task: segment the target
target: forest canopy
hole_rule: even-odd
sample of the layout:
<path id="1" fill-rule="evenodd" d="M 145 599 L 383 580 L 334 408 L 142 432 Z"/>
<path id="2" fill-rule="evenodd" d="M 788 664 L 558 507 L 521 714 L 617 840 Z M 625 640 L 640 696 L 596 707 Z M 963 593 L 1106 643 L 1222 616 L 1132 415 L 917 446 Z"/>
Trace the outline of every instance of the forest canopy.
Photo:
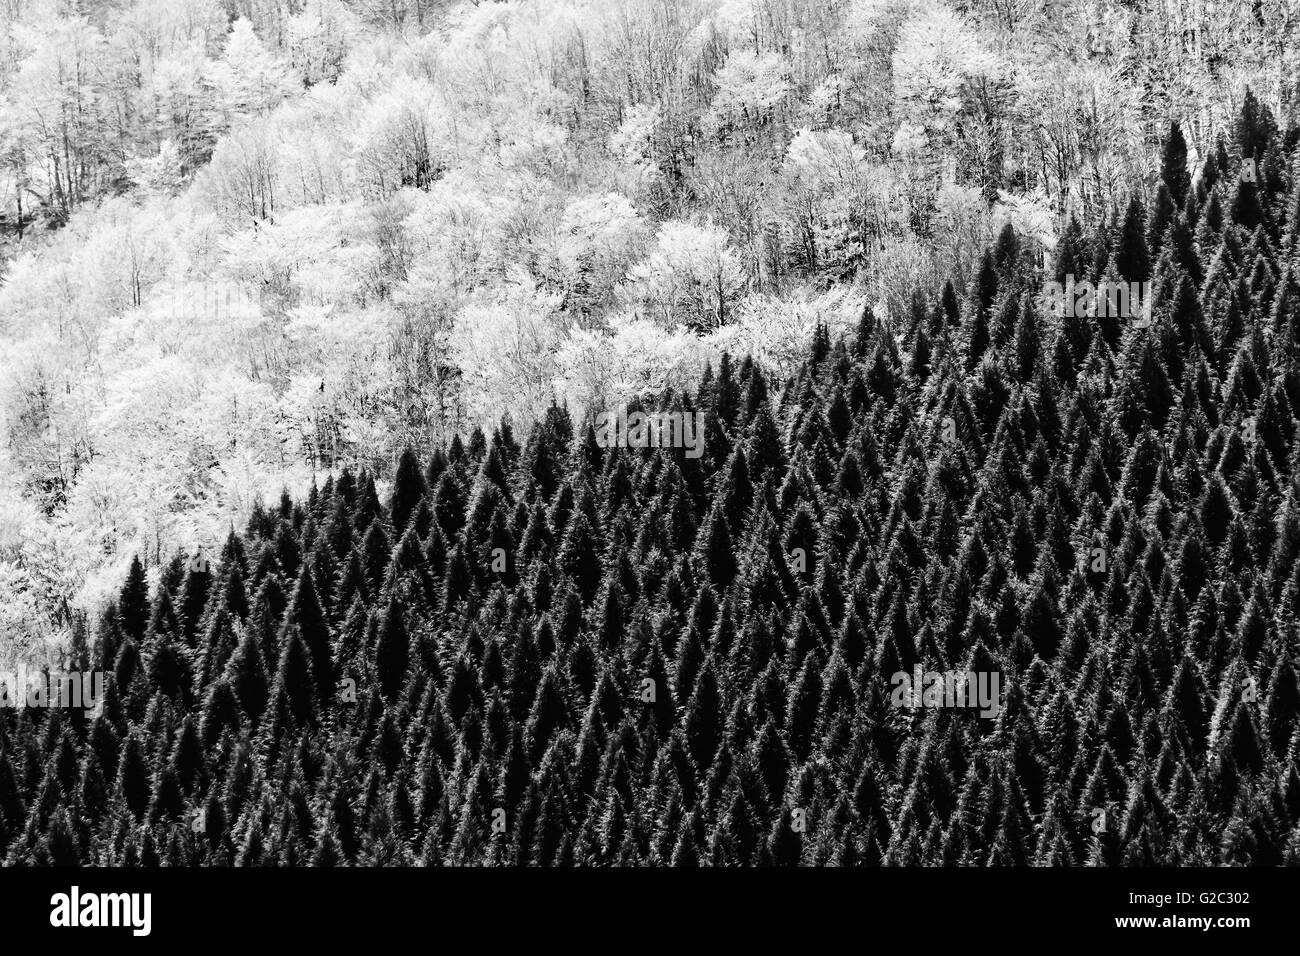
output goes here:
<path id="1" fill-rule="evenodd" d="M 1293 3 L 940 2 L 936 0 L 581 0 L 448 3 L 437 0 L 102 0 L 18 0 L 0 10 L 0 628 L 11 646 L 40 647 L 110 595 L 136 553 L 154 580 L 175 549 L 216 544 L 285 486 L 298 495 L 344 466 L 368 470 L 385 489 L 402 448 L 424 454 L 505 415 L 525 430 L 556 400 L 579 420 L 589 410 L 687 387 L 725 351 L 751 357 L 779 379 L 796 374 L 815 328 L 848 333 L 866 305 L 903 341 L 917 294 L 934 298 L 948 279 L 962 293 L 978 278 L 983 252 L 1008 223 L 1041 267 L 1056 261 L 1069 219 L 1118 227 L 1132 200 L 1156 223 L 1167 222 L 1217 150 L 1257 150 L 1262 177 L 1290 175 L 1298 18 Z M 1201 268 L 1212 274 L 1216 243 L 1206 239 Z"/>

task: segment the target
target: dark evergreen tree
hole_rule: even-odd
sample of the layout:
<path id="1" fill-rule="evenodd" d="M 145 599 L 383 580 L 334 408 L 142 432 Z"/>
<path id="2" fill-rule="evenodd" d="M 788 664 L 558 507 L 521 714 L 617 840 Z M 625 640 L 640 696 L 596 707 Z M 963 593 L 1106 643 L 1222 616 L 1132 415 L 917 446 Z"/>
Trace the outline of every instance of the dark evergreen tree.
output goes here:
<path id="1" fill-rule="evenodd" d="M 395 470 L 389 512 L 392 525 L 399 536 L 404 532 L 409 521 L 414 514 L 426 492 L 425 478 L 419 463 L 413 451 L 408 448 L 400 456 Z"/>

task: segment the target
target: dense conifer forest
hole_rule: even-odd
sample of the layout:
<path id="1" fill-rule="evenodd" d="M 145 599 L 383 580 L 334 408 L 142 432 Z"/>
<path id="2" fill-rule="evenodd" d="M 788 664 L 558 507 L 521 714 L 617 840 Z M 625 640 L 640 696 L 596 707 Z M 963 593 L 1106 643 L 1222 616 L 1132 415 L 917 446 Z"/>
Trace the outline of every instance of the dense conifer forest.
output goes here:
<path id="1" fill-rule="evenodd" d="M 553 405 L 525 435 L 502 425 L 455 439 L 426 459 L 407 451 L 382 497 L 371 473 L 332 472 L 305 498 L 263 507 L 214 554 L 176 554 L 152 588 L 138 560 L 100 620 L 76 633 L 65 666 L 109 673 L 98 710 L 5 708 L 0 715 L 0 848 L 8 865 L 622 865 L 1097 866 L 1293 864 L 1300 860 L 1300 693 L 1295 666 L 1300 598 L 1300 192 L 1294 174 L 1297 137 L 1249 97 L 1232 136 L 1191 169 L 1180 128 L 1169 128 L 1156 197 L 1070 227 L 1046 261 L 1008 225 L 965 287 L 916 288 L 906 323 L 865 314 L 851 336 L 814 335 L 796 374 L 783 380 L 750 358 L 725 357 L 691 389 L 644 396 L 644 409 L 704 415 L 703 455 L 676 448 L 601 447 L 587 417 Z M 920 669 L 1000 674 L 1001 706 L 992 718 L 958 707 L 896 706 L 890 677 Z M 1139 316 L 1053 315 L 1040 302 L 1047 281 L 1150 283 L 1151 310 Z"/>

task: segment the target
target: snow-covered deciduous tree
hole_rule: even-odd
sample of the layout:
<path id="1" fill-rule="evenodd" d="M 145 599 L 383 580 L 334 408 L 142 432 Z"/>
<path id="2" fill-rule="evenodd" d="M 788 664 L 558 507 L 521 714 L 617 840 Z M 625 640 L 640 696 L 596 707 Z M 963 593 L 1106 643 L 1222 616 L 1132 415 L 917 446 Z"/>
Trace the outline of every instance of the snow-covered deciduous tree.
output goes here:
<path id="1" fill-rule="evenodd" d="M 562 343 L 556 357 L 559 396 L 575 407 L 590 409 L 612 409 L 633 399 L 655 394 L 667 387 L 681 387 L 698 373 L 709 351 L 693 333 L 682 329 L 666 330 L 658 323 L 628 315 L 619 314 L 612 317 L 606 334 L 587 329 L 572 329 Z"/>
<path id="2" fill-rule="evenodd" d="M 171 195 L 179 189 L 183 181 L 183 171 L 180 151 L 173 140 L 167 138 L 160 144 L 157 156 L 137 157 L 127 161 L 126 170 L 133 183 L 140 192 L 146 194 Z"/>
<path id="3" fill-rule="evenodd" d="M 607 301 L 644 244 L 647 231 L 646 225 L 630 201 L 619 193 L 607 193 L 576 198 L 567 205 L 559 222 L 555 239 L 555 255 L 559 283 L 565 294 L 567 307 L 574 312 L 585 313 Z"/>
<path id="4" fill-rule="evenodd" d="M 286 43 L 290 65 L 308 85 L 336 82 L 344 72 L 347 55 L 364 34 L 363 24 L 342 0 L 305 0 L 298 13 L 288 19 Z"/>
<path id="5" fill-rule="evenodd" d="M 993 72 L 999 67 L 996 57 L 985 49 L 963 18 L 938 0 L 930 0 L 903 22 L 893 60 L 894 91 L 905 105 L 912 106 L 928 125 L 938 128 L 949 122 L 961 108 L 963 88 L 968 83 Z"/>
<path id="6" fill-rule="evenodd" d="M 808 294 L 787 298 L 756 296 L 747 299 L 732 323 L 712 331 L 705 340 L 713 359 L 725 352 L 734 355 L 751 355 L 782 377 L 796 374 L 806 346 L 820 325 L 833 333 L 846 334 L 852 329 L 862 311 L 865 300 L 861 293 L 842 285 L 819 295 Z"/>
<path id="7" fill-rule="evenodd" d="M 462 374 L 470 414 L 476 418 L 497 417 L 506 412 L 517 422 L 533 421 L 552 401 L 555 387 L 555 358 L 565 331 L 559 295 L 541 292 L 527 276 L 516 271 L 508 284 L 493 292 L 472 297 L 456 316 L 452 340 L 453 357 Z"/>
<path id="8" fill-rule="evenodd" d="M 249 225 L 274 220 L 280 184 L 278 148 L 279 132 L 275 126 L 262 119 L 243 124 L 220 141 L 209 165 L 202 170 L 198 182 L 199 189 L 205 191 L 211 205 L 231 224 Z"/>
<path id="9" fill-rule="evenodd" d="M 630 304 L 669 327 L 684 325 L 704 328 L 725 323 L 746 282 L 745 271 L 725 229 L 714 224 L 673 221 L 661 225 L 654 245 L 645 261 L 632 268 L 621 290 Z"/>
<path id="10" fill-rule="evenodd" d="M 866 151 L 854 141 L 851 135 L 841 130 L 813 131 L 805 128 L 795 134 L 787 151 L 785 166 L 790 188 L 789 204 L 794 242 L 803 268 L 812 273 L 821 270 L 848 274 L 864 253 L 869 239 L 866 234 L 867 188 Z"/>
<path id="11" fill-rule="evenodd" d="M 427 81 L 403 79 L 397 82 L 368 107 L 355 134 L 355 152 L 360 182 L 371 196 L 383 198 L 404 187 L 427 188 L 443 171 L 445 164 L 443 154 L 447 147 L 450 133 L 441 117 L 436 90 Z"/>
<path id="12" fill-rule="evenodd" d="M 724 139 L 748 127 L 763 125 L 772 119 L 776 110 L 782 105 L 790 91 L 788 63 L 778 54 L 772 52 L 756 53 L 750 50 L 738 49 L 732 52 L 715 74 L 714 81 L 717 88 L 708 117 L 708 125 Z"/>

